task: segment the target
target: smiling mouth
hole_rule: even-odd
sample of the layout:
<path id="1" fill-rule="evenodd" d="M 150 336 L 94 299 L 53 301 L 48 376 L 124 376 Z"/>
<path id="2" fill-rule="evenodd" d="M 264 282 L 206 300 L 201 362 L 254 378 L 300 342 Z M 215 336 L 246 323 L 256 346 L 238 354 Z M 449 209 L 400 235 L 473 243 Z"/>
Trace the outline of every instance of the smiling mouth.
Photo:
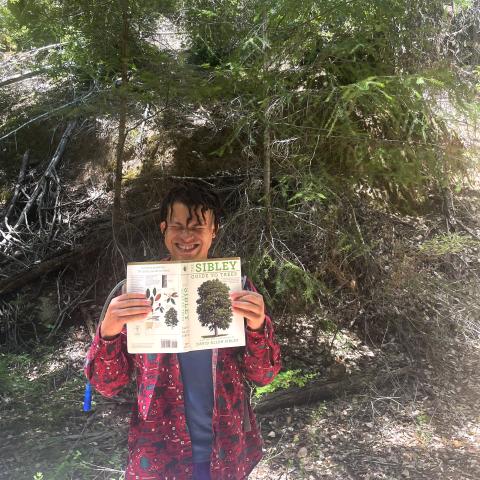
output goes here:
<path id="1" fill-rule="evenodd" d="M 183 252 L 190 252 L 196 249 L 199 245 L 199 244 L 188 245 L 176 244 L 175 244 L 177 248 Z"/>

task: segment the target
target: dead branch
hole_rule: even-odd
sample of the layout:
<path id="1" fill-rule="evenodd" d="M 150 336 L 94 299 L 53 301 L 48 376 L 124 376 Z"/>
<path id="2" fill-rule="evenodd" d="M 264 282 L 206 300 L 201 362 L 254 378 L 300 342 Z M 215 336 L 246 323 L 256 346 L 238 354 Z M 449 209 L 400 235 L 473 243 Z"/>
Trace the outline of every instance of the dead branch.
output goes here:
<path id="1" fill-rule="evenodd" d="M 56 253 L 54 258 L 48 259 L 40 263 L 31 266 L 11 276 L 0 281 L 0 295 L 13 291 L 26 285 L 41 276 L 50 273 L 59 269 L 66 265 L 75 263 L 83 259 L 87 256 L 99 250 L 103 246 L 102 242 L 97 241 L 89 244 L 63 253 Z"/>
<path id="2" fill-rule="evenodd" d="M 95 253 L 104 248 L 105 244 L 111 240 L 111 235 L 112 225 L 110 216 L 105 216 L 104 218 L 94 222 L 91 222 L 90 227 L 95 226 L 94 233 L 88 236 L 88 243 L 73 249 L 69 247 L 62 250 L 54 252 L 52 258 L 47 258 L 40 262 L 32 265 L 4 279 L 0 280 L 0 296 L 8 293 L 27 285 L 41 276 L 56 271 L 65 266 L 76 263 Z M 142 222 L 148 217 L 158 212 L 160 208 L 156 207 L 140 213 L 128 215 L 126 219 L 133 223 Z"/>
<path id="3" fill-rule="evenodd" d="M 0 68 L 5 68 L 7 65 L 21 61 L 23 57 L 31 57 L 43 51 L 56 49 L 67 44 L 67 42 L 57 43 L 48 45 L 41 47 L 36 48 L 26 51 L 21 51 L 15 54 L 14 56 L 3 62 L 0 62 Z"/>
<path id="4" fill-rule="evenodd" d="M 8 222 L 8 218 L 14 207 L 20 193 L 21 189 L 24 179 L 26 170 L 28 166 L 29 160 L 29 150 L 27 149 L 23 155 L 22 162 L 17 182 L 15 186 L 14 193 L 10 201 L 5 214 L 4 221 L 7 228 L 9 227 Z"/>
<path id="5" fill-rule="evenodd" d="M 143 142 L 145 128 L 148 117 L 150 107 L 148 103 L 147 105 L 144 112 L 142 117 L 143 119 L 141 126 L 140 133 L 137 142 L 137 148 L 141 149 Z"/>
<path id="6" fill-rule="evenodd" d="M 27 126 L 32 123 L 43 118 L 47 118 L 54 113 L 66 108 L 83 102 L 93 94 L 94 90 L 93 89 L 84 96 L 62 105 L 29 120 L 18 127 L 14 129 L 0 137 L 0 141 L 1 141 L 15 134 L 19 131 Z"/>
<path id="7" fill-rule="evenodd" d="M 39 195 L 42 195 L 45 190 L 47 179 L 52 175 L 64 152 L 67 143 L 76 125 L 76 120 L 70 121 L 61 139 L 54 155 L 43 175 L 38 182 L 36 187 L 33 192 L 14 226 L 11 228 L 15 232 L 25 221 L 28 213 Z M 7 243 L 12 233 L 9 233 L 0 244 L 1 245 Z"/>
<path id="8" fill-rule="evenodd" d="M 55 334 L 61 326 L 64 320 L 68 313 L 74 310 L 92 288 L 94 287 L 95 283 L 92 284 L 81 292 L 78 296 L 71 301 L 68 299 L 65 306 L 61 309 L 60 300 L 60 290 L 59 279 L 57 279 L 57 290 L 59 306 L 59 313 L 53 325 L 51 330 L 47 336 L 48 339 Z"/>
<path id="9" fill-rule="evenodd" d="M 386 383 L 390 378 L 395 377 L 407 376 L 413 373 L 412 367 L 404 367 L 392 372 L 389 377 L 385 376 L 365 375 L 356 375 L 348 376 L 339 381 L 328 381 L 322 380 L 314 381 L 304 387 L 292 388 L 272 393 L 266 398 L 261 400 L 256 405 L 254 410 L 258 413 L 265 413 L 270 412 L 276 409 L 309 404 L 338 397 L 346 393 L 353 393 L 361 391 L 365 387 L 374 383 L 378 385 Z"/>
<path id="10" fill-rule="evenodd" d="M 34 70 L 30 71 L 17 75 L 12 76 L 2 80 L 0 80 L 0 88 L 16 83 L 20 82 L 27 79 L 35 77 L 43 73 L 48 69 L 44 68 L 41 68 L 43 69 Z"/>

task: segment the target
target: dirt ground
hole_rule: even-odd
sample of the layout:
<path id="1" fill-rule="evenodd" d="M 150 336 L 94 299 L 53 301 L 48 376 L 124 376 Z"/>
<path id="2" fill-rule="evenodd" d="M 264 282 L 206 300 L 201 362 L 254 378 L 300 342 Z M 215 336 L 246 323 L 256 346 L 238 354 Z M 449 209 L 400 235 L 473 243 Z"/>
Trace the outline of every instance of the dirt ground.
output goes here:
<path id="1" fill-rule="evenodd" d="M 463 347 L 452 340 L 451 350 L 445 352 L 445 366 L 441 377 L 427 364 L 415 367 L 411 376 L 396 378 L 391 372 L 409 363 L 394 342 L 382 345 L 382 350 L 368 347 L 352 337 L 349 343 L 356 345 L 349 356 L 345 353 L 346 375 L 374 370 L 383 381 L 381 389 L 372 384 L 359 393 L 312 405 L 285 409 L 258 416 L 265 442 L 265 457 L 250 476 L 250 480 L 325 479 L 436 479 L 455 480 L 480 478 L 480 360 L 478 352 L 461 353 Z M 36 363 L 17 359 L 18 385 L 7 385 L 10 396 L 2 395 L 0 455 L 0 480 L 123 479 L 122 469 L 126 458 L 126 442 L 131 396 L 127 393 L 114 400 L 94 395 L 93 411 L 89 413 L 81 412 L 84 383 L 81 371 L 84 353 L 88 345 L 88 336 L 83 329 L 73 329 L 62 346 L 48 352 Z"/>

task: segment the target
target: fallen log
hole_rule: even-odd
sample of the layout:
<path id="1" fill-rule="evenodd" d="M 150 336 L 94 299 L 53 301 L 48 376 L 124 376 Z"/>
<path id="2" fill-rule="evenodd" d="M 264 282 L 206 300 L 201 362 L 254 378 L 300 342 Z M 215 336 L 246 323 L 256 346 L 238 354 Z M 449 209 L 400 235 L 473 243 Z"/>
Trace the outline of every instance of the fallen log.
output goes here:
<path id="1" fill-rule="evenodd" d="M 99 242 L 94 242 L 89 245 L 74 249 L 68 252 L 58 255 L 52 258 L 33 265 L 11 276 L 0 281 L 0 295 L 6 294 L 24 286 L 41 276 L 52 272 L 58 270 L 66 265 L 75 263 L 83 259 L 87 256 L 102 248 L 103 244 Z"/>
<path id="2" fill-rule="evenodd" d="M 389 376 L 382 375 L 381 377 L 374 375 L 355 375 L 347 376 L 340 380 L 319 380 L 311 382 L 308 386 L 292 388 L 271 393 L 265 399 L 261 399 L 255 406 L 256 413 L 268 413 L 276 409 L 309 404 L 338 397 L 346 393 L 356 393 L 373 383 L 378 386 L 387 382 L 393 377 L 407 376 L 413 372 L 412 367 L 402 367 L 402 368 L 392 371 Z"/>
<path id="3" fill-rule="evenodd" d="M 102 249 L 111 239 L 112 225 L 111 216 L 98 220 L 92 221 L 89 225 L 90 229 L 94 228 L 94 233 L 87 234 L 85 237 L 89 242 L 85 245 L 79 246 L 75 248 L 70 248 L 54 253 L 54 257 L 45 259 L 38 263 L 32 265 L 6 278 L 0 280 L 0 295 L 4 295 L 20 288 L 28 284 L 43 275 L 51 273 L 71 264 L 84 260 L 85 257 L 94 253 Z M 142 222 L 148 217 L 158 212 L 161 207 L 156 207 L 140 213 L 127 215 L 127 220 L 134 224 Z"/>
<path id="4" fill-rule="evenodd" d="M 48 69 L 45 68 L 41 69 L 25 72 L 21 74 L 12 76 L 13 77 L 5 78 L 0 80 L 0 88 L 16 83 L 20 82 L 24 80 L 38 76 L 47 71 L 47 70 Z"/>

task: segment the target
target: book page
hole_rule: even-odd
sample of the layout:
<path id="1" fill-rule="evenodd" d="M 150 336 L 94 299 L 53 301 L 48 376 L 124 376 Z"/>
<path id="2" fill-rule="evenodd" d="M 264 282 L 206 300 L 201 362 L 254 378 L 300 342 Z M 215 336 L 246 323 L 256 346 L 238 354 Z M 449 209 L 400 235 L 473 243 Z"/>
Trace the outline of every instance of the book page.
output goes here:
<path id="1" fill-rule="evenodd" d="M 127 268 L 127 293 L 142 293 L 151 302 L 152 313 L 146 320 L 127 324 L 127 349 L 129 353 L 172 353 L 184 351 L 184 326 L 189 324 L 185 324 L 181 300 L 181 265 L 174 262 L 142 262 L 140 263 L 128 263 Z"/>
<path id="2" fill-rule="evenodd" d="M 195 350 L 239 346 L 245 345 L 245 329 L 243 315 L 233 314 L 229 292 L 234 291 L 241 291 L 241 263 L 239 257 L 233 258 L 216 258 L 203 261 L 194 261 L 183 264 L 182 268 L 183 284 L 189 287 L 184 289 L 186 295 L 185 306 L 188 310 L 189 332 L 189 350 Z"/>

